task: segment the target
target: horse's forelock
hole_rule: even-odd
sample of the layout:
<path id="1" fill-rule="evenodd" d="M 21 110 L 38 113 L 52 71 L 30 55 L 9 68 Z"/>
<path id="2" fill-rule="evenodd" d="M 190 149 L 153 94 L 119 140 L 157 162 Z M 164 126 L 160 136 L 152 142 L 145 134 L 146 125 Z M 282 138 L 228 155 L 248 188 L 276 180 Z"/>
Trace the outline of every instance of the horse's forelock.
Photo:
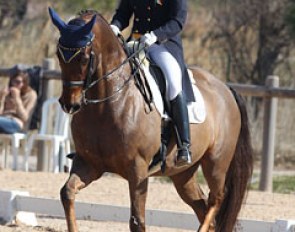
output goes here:
<path id="1" fill-rule="evenodd" d="M 85 25 L 85 21 L 83 19 L 79 18 L 73 18 L 75 19 L 71 19 L 68 23 L 68 25 L 85 26 L 83 25 Z"/>
<path id="2" fill-rule="evenodd" d="M 78 14 L 78 18 L 75 19 L 81 19 L 85 20 L 85 18 L 90 18 L 94 15 L 98 16 L 96 18 L 101 22 L 105 23 L 106 25 L 110 24 L 108 22 L 98 11 L 90 9 L 86 9 L 88 10 L 81 10 Z"/>

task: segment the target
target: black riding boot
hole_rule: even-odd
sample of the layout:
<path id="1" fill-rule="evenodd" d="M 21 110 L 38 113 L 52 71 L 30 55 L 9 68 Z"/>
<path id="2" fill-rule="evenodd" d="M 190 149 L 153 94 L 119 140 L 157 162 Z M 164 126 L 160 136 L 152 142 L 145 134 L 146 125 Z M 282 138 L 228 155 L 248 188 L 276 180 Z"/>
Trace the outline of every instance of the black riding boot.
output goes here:
<path id="1" fill-rule="evenodd" d="M 191 163 L 191 153 L 189 149 L 190 147 L 190 133 L 189 122 L 187 106 L 186 107 L 186 102 L 182 93 L 181 91 L 180 95 L 179 93 L 176 98 L 171 101 L 171 108 L 172 118 L 177 129 L 177 135 L 178 133 L 177 140 L 178 151 L 177 155 L 176 164 L 177 166 L 181 166 L 186 165 Z"/>

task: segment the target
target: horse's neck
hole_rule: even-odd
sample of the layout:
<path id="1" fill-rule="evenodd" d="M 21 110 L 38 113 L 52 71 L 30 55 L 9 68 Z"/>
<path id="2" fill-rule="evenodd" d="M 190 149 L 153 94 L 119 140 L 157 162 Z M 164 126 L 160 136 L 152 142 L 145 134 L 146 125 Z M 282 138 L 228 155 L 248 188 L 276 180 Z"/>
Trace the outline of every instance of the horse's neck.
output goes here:
<path id="1" fill-rule="evenodd" d="M 99 60 L 101 61 L 100 65 L 101 71 L 101 75 L 105 75 L 120 66 L 127 58 L 127 56 L 123 48 L 118 39 L 113 33 L 109 27 L 105 25 L 103 25 L 101 30 L 102 35 L 100 35 L 100 41 L 97 41 L 96 47 L 99 52 Z"/>
<path id="2" fill-rule="evenodd" d="M 130 65 L 127 61 L 127 56 L 124 51 L 121 45 L 117 41 L 113 43 L 109 42 L 105 43 L 103 48 L 95 49 L 95 51 L 101 51 L 96 53 L 98 62 L 96 76 L 93 76 L 92 80 L 100 80 L 95 87 L 90 90 L 88 97 L 94 99 L 109 99 L 104 101 L 101 105 L 104 105 L 100 108 L 107 107 L 113 107 L 113 105 L 124 104 L 125 99 L 127 94 L 130 98 L 130 93 L 134 91 L 134 87 L 132 75 Z"/>
<path id="3" fill-rule="evenodd" d="M 92 89 L 91 94 L 93 98 L 102 99 L 110 98 L 104 102 L 100 104 L 99 108 L 104 109 L 109 109 L 105 111 L 113 111 L 113 108 L 117 107 L 116 111 L 118 112 L 122 109 L 122 115 L 124 112 L 121 106 L 125 106 L 126 98 L 129 98 L 129 102 L 133 102 L 134 101 L 133 97 L 131 98 L 132 95 L 139 96 L 136 92 L 136 88 L 133 83 L 133 79 L 129 62 L 126 62 L 127 56 L 124 50 L 122 45 L 112 31 L 109 26 L 105 21 L 101 19 L 94 30 L 96 34 L 93 46 L 98 59 L 97 76 L 93 79 L 100 79 L 105 78 L 99 82 L 96 86 L 97 90 Z M 105 76 L 109 77 L 104 78 Z"/>

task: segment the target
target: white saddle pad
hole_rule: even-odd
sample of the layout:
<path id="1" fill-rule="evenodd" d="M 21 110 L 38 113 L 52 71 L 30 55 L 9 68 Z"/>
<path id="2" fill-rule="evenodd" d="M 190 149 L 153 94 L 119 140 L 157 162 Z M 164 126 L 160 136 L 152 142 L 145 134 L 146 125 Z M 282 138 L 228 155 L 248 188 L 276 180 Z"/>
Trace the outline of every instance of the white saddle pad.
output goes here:
<path id="1" fill-rule="evenodd" d="M 206 112 L 204 100 L 193 78 L 192 71 L 188 70 L 192 85 L 195 98 L 196 102 L 191 102 L 186 106 L 188 107 L 189 121 L 191 123 L 203 123 L 206 117 Z M 164 107 L 161 94 L 159 88 L 151 74 L 146 66 L 142 65 L 143 70 L 146 74 L 153 96 L 155 106 L 157 110 L 160 114 L 162 118 L 170 118 L 164 112 Z"/>

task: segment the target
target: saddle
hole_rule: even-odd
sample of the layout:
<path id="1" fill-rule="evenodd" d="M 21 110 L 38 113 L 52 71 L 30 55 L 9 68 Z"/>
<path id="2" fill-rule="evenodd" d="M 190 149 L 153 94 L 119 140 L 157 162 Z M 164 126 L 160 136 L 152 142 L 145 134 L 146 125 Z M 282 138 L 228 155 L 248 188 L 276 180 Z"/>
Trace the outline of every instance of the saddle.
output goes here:
<path id="1" fill-rule="evenodd" d="M 161 162 L 161 169 L 164 173 L 166 165 L 166 153 L 167 147 L 174 132 L 176 137 L 178 134 L 175 127 L 170 118 L 170 102 L 167 95 L 167 81 L 160 67 L 147 57 L 143 47 L 136 41 L 129 41 L 125 49 L 129 57 L 134 57 L 129 60 L 133 71 L 132 72 L 134 76 L 135 82 L 151 112 L 153 103 L 161 115 L 162 119 L 161 132 L 161 146 L 149 166 L 149 170 L 150 170 Z M 190 123 L 202 123 L 205 119 L 206 114 L 204 102 L 201 94 L 198 89 L 190 71 L 189 72 L 196 102 L 191 102 L 187 104 Z"/>
<path id="2" fill-rule="evenodd" d="M 164 111 L 169 114 L 169 101 L 166 95 L 167 91 L 167 82 L 165 77 L 160 67 L 147 57 L 144 47 L 141 46 L 138 41 L 129 41 L 125 49 L 129 57 L 134 54 L 138 54 L 131 60 L 131 64 L 134 74 L 135 72 L 136 85 L 137 83 L 140 91 L 143 87 L 147 89 L 146 92 L 152 94 L 152 90 L 150 86 L 150 82 L 147 77 L 147 75 L 151 75 L 157 86 L 160 92 L 161 96 L 164 106 Z M 148 86 L 140 86 L 140 83 L 146 84 Z M 145 99 L 149 98 L 144 96 Z M 150 101 L 146 103 L 152 103 Z"/>

